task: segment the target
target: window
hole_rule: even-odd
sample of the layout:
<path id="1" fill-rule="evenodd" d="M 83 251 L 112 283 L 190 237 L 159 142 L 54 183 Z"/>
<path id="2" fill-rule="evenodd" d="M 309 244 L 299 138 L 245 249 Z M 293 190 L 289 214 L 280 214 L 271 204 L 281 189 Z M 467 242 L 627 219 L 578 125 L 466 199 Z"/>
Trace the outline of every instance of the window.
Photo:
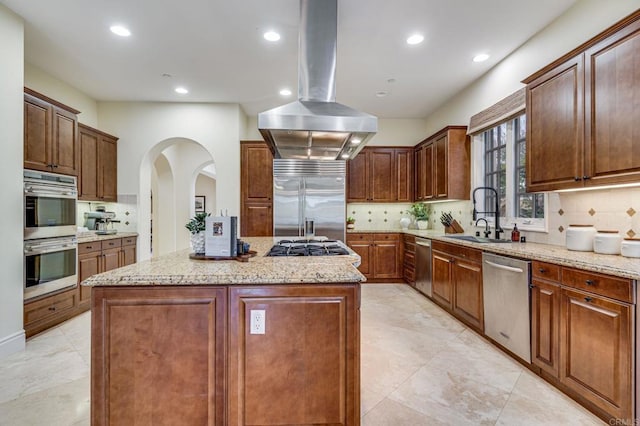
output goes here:
<path id="1" fill-rule="evenodd" d="M 524 114 L 491 128 L 477 135 L 474 140 L 477 169 L 475 173 L 475 187 L 486 186 L 496 189 L 499 197 L 498 203 L 501 221 L 508 229 L 516 222 L 521 229 L 546 231 L 545 212 L 545 194 L 526 193 L 526 118 Z M 476 197 L 477 201 L 484 204 L 476 206 L 478 211 L 488 212 L 493 211 L 496 204 L 495 195 L 492 191 L 477 194 L 483 199 Z M 479 215 L 489 219 L 493 218 L 493 214 Z"/>

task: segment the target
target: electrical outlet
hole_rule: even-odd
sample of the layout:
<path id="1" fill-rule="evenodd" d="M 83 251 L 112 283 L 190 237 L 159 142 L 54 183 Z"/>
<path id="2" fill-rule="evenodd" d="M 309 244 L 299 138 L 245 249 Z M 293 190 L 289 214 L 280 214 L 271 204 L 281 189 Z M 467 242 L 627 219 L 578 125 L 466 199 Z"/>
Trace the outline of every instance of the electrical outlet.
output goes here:
<path id="1" fill-rule="evenodd" d="M 250 334 L 265 334 L 266 324 L 266 317 L 265 310 L 251 310 L 250 312 L 251 316 L 250 321 Z"/>

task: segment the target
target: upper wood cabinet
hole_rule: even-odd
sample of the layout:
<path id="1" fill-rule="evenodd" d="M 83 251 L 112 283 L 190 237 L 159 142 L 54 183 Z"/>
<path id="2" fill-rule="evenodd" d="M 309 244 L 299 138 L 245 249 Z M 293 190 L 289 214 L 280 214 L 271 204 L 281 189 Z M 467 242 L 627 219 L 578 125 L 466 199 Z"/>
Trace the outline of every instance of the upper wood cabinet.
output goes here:
<path id="1" fill-rule="evenodd" d="M 273 155 L 264 141 L 241 141 L 241 227 L 240 236 L 273 236 Z"/>
<path id="2" fill-rule="evenodd" d="M 365 147 L 353 160 L 347 161 L 347 202 L 395 202 L 399 201 L 410 202 L 413 190 L 413 148 Z"/>
<path id="3" fill-rule="evenodd" d="M 640 133 L 636 124 L 640 119 L 640 91 L 630 89 L 640 86 L 640 63 L 634 59 L 640 57 L 640 12 L 636 12 L 557 61 L 544 68 L 524 81 L 527 85 L 527 156 L 526 163 L 527 191 L 532 192 L 636 182 L 640 181 L 640 149 L 637 143 Z"/>
<path id="4" fill-rule="evenodd" d="M 77 118 L 78 111 L 25 87 L 24 102 L 24 168 L 77 176 L 79 169 L 80 158 L 77 140 L 78 125 Z"/>
<path id="5" fill-rule="evenodd" d="M 421 201 L 455 199 L 470 199 L 470 146 L 469 139 L 466 134 L 466 126 L 449 126 L 426 139 L 415 147 L 415 201 Z"/>
<path id="6" fill-rule="evenodd" d="M 81 156 L 79 180 L 79 200 L 117 202 L 117 138 L 83 124 L 79 124 L 79 147 Z"/>

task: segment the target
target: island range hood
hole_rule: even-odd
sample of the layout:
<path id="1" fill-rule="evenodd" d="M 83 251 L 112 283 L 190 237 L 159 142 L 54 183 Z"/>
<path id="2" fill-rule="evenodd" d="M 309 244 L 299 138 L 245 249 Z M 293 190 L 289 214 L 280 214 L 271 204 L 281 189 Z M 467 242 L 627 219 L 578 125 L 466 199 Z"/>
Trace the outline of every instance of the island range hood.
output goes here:
<path id="1" fill-rule="evenodd" d="M 300 15 L 298 77 L 298 100 L 258 114 L 258 128 L 276 158 L 321 160 L 352 159 L 377 131 L 377 118 L 336 102 L 335 97 L 337 30 L 337 0 L 300 0 Z"/>

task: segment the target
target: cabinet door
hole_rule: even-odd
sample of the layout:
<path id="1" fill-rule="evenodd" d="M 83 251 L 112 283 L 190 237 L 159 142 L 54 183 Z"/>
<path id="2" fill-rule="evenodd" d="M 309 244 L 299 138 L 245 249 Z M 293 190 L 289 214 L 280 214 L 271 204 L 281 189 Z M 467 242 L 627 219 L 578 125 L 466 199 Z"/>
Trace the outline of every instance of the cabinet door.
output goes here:
<path id="1" fill-rule="evenodd" d="M 424 147 L 424 157 L 423 161 L 424 166 L 423 179 L 423 200 L 429 200 L 435 198 L 435 182 L 434 149 L 434 144 L 430 143 Z"/>
<path id="2" fill-rule="evenodd" d="M 387 278 L 394 279 L 403 277 L 400 271 L 401 258 L 400 243 L 397 241 L 374 241 L 373 248 L 373 278 Z"/>
<path id="3" fill-rule="evenodd" d="M 584 133 L 584 85 L 583 54 L 572 59 L 530 83 L 527 87 L 527 124 L 526 175 L 528 192 L 534 192 L 582 186 L 583 170 L 582 166 Z"/>
<path id="4" fill-rule="evenodd" d="M 452 264 L 452 272 L 453 290 L 454 294 L 452 302 L 452 310 L 454 314 L 466 322 L 480 331 L 484 331 L 483 308 L 483 297 L 482 274 L 481 264 L 464 260 L 459 258 L 455 258 Z"/>
<path id="5" fill-rule="evenodd" d="M 640 129 L 637 124 L 640 120 L 640 82 L 640 64 L 637 60 L 640 55 L 640 21 L 637 21 L 586 51 L 585 68 L 585 103 L 586 107 L 585 122 L 586 141 L 585 146 L 585 174 L 588 178 L 584 185 L 599 185 L 640 181 Z"/>
<path id="6" fill-rule="evenodd" d="M 453 294 L 452 289 L 452 277 L 451 264 L 452 260 L 449 255 L 437 251 L 433 251 L 432 256 L 432 297 L 434 301 L 444 307 L 448 310 L 452 309 Z"/>
<path id="7" fill-rule="evenodd" d="M 394 149 L 377 148 L 368 151 L 369 161 L 369 174 L 370 188 L 369 200 L 379 202 L 392 202 L 396 200 L 396 179 L 395 168 Z"/>
<path id="8" fill-rule="evenodd" d="M 368 185 L 367 150 L 363 150 L 353 159 L 347 162 L 347 200 L 350 202 L 363 202 L 368 201 L 369 197 L 368 192 Z"/>
<path id="9" fill-rule="evenodd" d="M 561 317 L 560 381 L 614 417 L 624 419 L 631 419 L 632 411 L 632 330 L 633 306 L 620 303 L 588 293 L 562 288 Z"/>
<path id="10" fill-rule="evenodd" d="M 53 162 L 50 149 L 51 143 L 51 105 L 25 93 L 24 98 L 24 138 L 23 142 L 24 156 L 24 168 L 45 171 L 51 171 L 50 166 Z"/>
<path id="11" fill-rule="evenodd" d="M 432 174 L 434 182 L 433 186 L 436 198 L 448 198 L 448 145 L 447 136 L 445 135 L 434 142 L 432 146 L 435 151 L 433 155 L 434 159 L 434 169 Z"/>
<path id="12" fill-rule="evenodd" d="M 273 236 L 273 223 L 272 204 L 268 203 L 244 203 L 241 220 L 241 237 L 268 236 Z"/>
<path id="13" fill-rule="evenodd" d="M 559 334 L 560 320 L 560 287 L 561 286 L 537 280 L 532 280 L 531 299 L 532 363 L 556 377 L 558 377 L 559 369 L 559 348 L 560 338 Z"/>
<path id="14" fill-rule="evenodd" d="M 120 267 L 120 252 L 121 250 L 119 246 L 118 248 L 104 250 L 102 251 L 103 263 L 101 272 L 106 272 Z"/>
<path id="15" fill-rule="evenodd" d="M 92 365 L 104 366 L 93 370 L 91 397 L 91 425 L 148 425 L 155 424 L 178 425 L 225 425 L 225 403 L 226 289 L 213 287 L 165 287 L 161 289 L 150 287 L 115 288 L 111 287 L 95 287 L 92 309 Z"/>
<path id="16" fill-rule="evenodd" d="M 360 425 L 359 401 L 360 397 L 359 368 L 359 326 L 358 285 L 324 286 L 286 286 L 269 288 L 238 286 L 229 288 L 229 361 L 228 386 L 229 392 L 228 425 Z M 251 313 L 255 310 L 264 311 L 265 334 L 251 334 Z"/>
<path id="17" fill-rule="evenodd" d="M 248 143 L 246 144 L 241 144 L 241 194 L 242 200 L 246 202 L 271 202 L 273 190 L 273 156 L 265 143 Z"/>
<path id="18" fill-rule="evenodd" d="M 83 127 L 79 127 L 79 145 L 81 157 L 80 166 L 79 185 L 79 193 L 78 198 L 82 200 L 99 200 L 98 189 L 98 176 L 99 164 L 98 159 L 99 151 L 98 147 L 100 142 L 99 135 L 92 131 Z"/>
<path id="19" fill-rule="evenodd" d="M 413 149 L 409 148 L 410 149 L 396 149 L 395 153 L 396 185 L 396 195 L 397 193 L 396 201 L 401 202 L 411 202 L 413 198 L 413 175 L 414 177 L 413 166 L 414 162 L 413 157 Z"/>
<path id="20" fill-rule="evenodd" d="M 136 245 L 132 245 L 124 246 L 123 244 L 121 251 L 120 266 L 127 266 L 136 263 Z"/>
<path id="21" fill-rule="evenodd" d="M 98 177 L 99 189 L 99 195 L 101 200 L 106 201 L 117 201 L 117 141 L 104 137 L 100 137 L 99 165 L 100 169 Z"/>
<path id="22" fill-rule="evenodd" d="M 414 199 L 417 201 L 422 201 L 424 196 L 424 182 L 423 178 L 424 168 L 424 150 L 422 146 L 414 151 Z"/>
<path id="23" fill-rule="evenodd" d="M 77 290 L 73 288 L 68 290 L 25 303 L 23 314 L 24 328 L 27 337 L 30 337 L 64 321 L 72 317 L 76 314 L 77 298 Z"/>
<path id="24" fill-rule="evenodd" d="M 101 268 L 102 252 L 93 252 L 78 256 L 78 281 L 79 285 L 78 290 L 78 301 L 79 307 L 83 310 L 89 308 L 91 292 L 91 287 L 83 286 L 79 283 L 90 277 L 101 272 Z"/>
<path id="25" fill-rule="evenodd" d="M 368 278 L 373 278 L 372 261 L 373 257 L 371 253 L 373 249 L 373 245 L 368 242 L 351 242 L 347 245 L 361 257 L 361 262 L 357 269 Z"/>
<path id="26" fill-rule="evenodd" d="M 54 106 L 52 116 L 52 148 L 51 148 L 53 163 L 53 172 L 58 173 L 72 175 L 77 175 L 79 170 L 79 162 L 80 158 L 77 140 L 77 115 Z"/>

